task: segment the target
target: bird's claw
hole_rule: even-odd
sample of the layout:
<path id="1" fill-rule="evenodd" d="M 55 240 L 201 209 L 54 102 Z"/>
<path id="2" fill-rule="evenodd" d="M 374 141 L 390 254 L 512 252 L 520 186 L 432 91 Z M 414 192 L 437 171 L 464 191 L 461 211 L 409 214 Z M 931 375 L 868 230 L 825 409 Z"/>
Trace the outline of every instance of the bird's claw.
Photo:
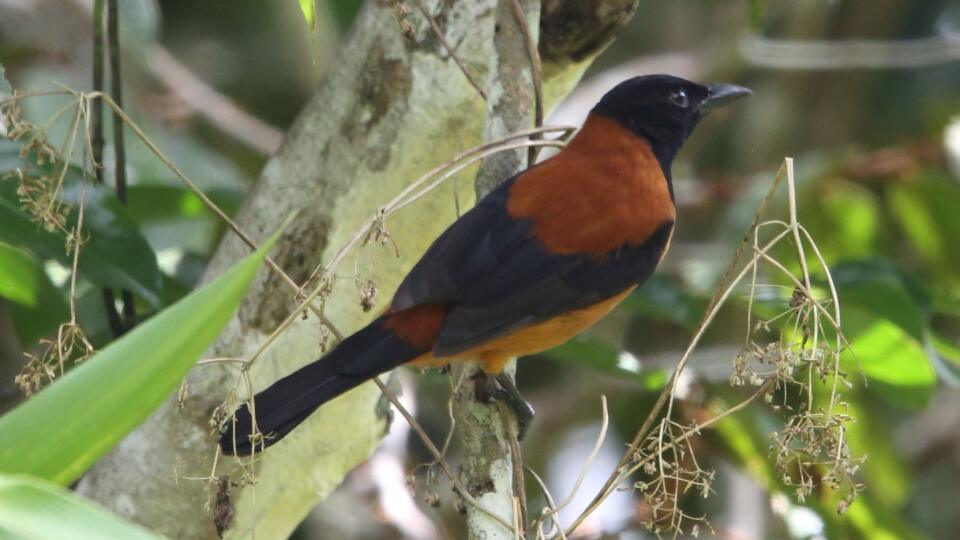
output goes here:
<path id="1" fill-rule="evenodd" d="M 501 401 L 505 405 L 510 408 L 517 420 L 517 440 L 521 442 L 527 434 L 527 430 L 530 426 L 536 413 L 530 403 L 525 400 L 511 378 L 504 373 L 500 373 L 492 378 L 497 382 L 489 390 L 489 396 L 494 399 Z"/>

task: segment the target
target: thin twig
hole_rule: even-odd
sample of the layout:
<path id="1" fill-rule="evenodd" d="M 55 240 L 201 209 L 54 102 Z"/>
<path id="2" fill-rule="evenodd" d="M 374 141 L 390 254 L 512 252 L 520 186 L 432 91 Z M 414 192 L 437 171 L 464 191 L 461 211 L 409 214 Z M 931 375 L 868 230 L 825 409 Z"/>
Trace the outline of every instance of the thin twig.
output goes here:
<path id="1" fill-rule="evenodd" d="M 108 51 L 110 66 L 110 77 L 112 98 L 121 109 L 123 105 L 121 66 L 119 35 L 119 18 L 117 6 L 117 0 L 107 0 L 107 29 Z M 116 196 L 120 203 L 125 206 L 127 202 L 126 158 L 123 120 L 114 112 L 113 119 L 113 142 L 115 161 L 115 167 L 114 171 Z M 122 289 L 121 293 L 122 301 L 122 314 L 123 330 L 127 331 L 137 324 L 134 298 L 130 290 Z"/>
<path id="2" fill-rule="evenodd" d="M 756 264 L 758 257 L 754 257 L 741 271 L 740 276 L 733 280 L 733 284 L 725 288 L 719 288 L 712 298 L 692 340 L 674 371 L 670 380 L 658 397 L 656 403 L 635 435 L 618 464 L 587 508 L 574 522 L 568 530 L 575 530 L 590 513 L 611 493 L 622 477 L 622 473 L 628 466 L 636 449 L 646 437 L 653 425 L 654 420 L 672 395 L 679 376 L 697 343 L 719 309 L 719 305 L 727 298 L 744 274 Z M 720 280 L 721 285 L 728 283 L 738 264 L 746 246 L 750 244 L 751 232 L 756 229 L 784 174 L 782 167 L 757 211 L 749 228 Z M 788 233 L 785 232 L 767 244 L 767 249 Z"/>
<path id="3" fill-rule="evenodd" d="M 422 15 L 426 18 L 432 30 L 440 42 L 460 69 L 470 84 L 482 99 L 486 101 L 486 95 L 479 83 L 472 76 L 464 63 L 457 55 L 453 48 L 447 41 L 442 30 L 437 23 L 422 0 L 414 0 L 414 1 Z"/>
<path id="4" fill-rule="evenodd" d="M 94 41 L 93 48 L 92 74 L 94 92 L 104 92 L 104 40 L 104 0 L 95 0 L 93 10 L 93 20 L 94 26 L 93 37 Z M 95 184 L 103 184 L 103 152 L 104 142 L 102 101 L 93 99 L 91 115 L 91 153 Z M 117 311 L 115 301 L 115 297 L 112 289 L 105 287 L 101 291 L 104 310 L 108 325 L 114 338 L 120 337 L 124 331 L 123 324 Z"/>
<path id="5" fill-rule="evenodd" d="M 190 191 L 200 198 L 204 205 L 215 214 L 252 250 L 256 250 L 257 246 L 247 234 L 228 216 L 166 156 L 142 130 L 108 95 L 94 93 L 90 97 L 98 97 L 104 100 L 113 111 L 122 118 L 127 125 L 158 159 L 173 172 Z M 295 283 L 276 263 L 271 257 L 266 257 L 265 262 L 276 273 L 300 296 L 304 294 L 302 288 Z M 339 339 L 343 338 L 333 328 L 332 324 L 321 311 L 310 303 L 306 301 L 296 312 L 309 308 Z"/>
<path id="6" fill-rule="evenodd" d="M 245 369 L 249 369 L 252 364 L 266 349 L 282 333 L 299 317 L 299 313 L 323 292 L 326 281 L 331 278 L 335 269 L 350 250 L 364 239 L 382 219 L 410 204 L 438 186 L 444 181 L 463 169 L 491 154 L 512 149 L 525 147 L 529 145 L 553 146 L 559 144 L 555 141 L 525 141 L 516 143 L 506 144 L 488 150 L 464 161 L 418 192 L 401 201 L 397 197 L 383 209 L 367 220 L 354 234 L 334 255 L 327 265 L 321 267 L 323 271 L 318 285 L 258 347 L 250 357 Z M 329 323 L 331 331 L 335 331 L 333 324 Z M 430 177 L 423 177 L 424 182 Z"/>
<path id="7" fill-rule="evenodd" d="M 591 465 L 596 458 L 605 440 L 609 422 L 608 410 L 606 397 L 602 394 L 601 398 L 602 410 L 602 420 L 600 432 L 588 457 L 583 466 L 571 491 L 568 495 L 555 509 L 554 513 L 559 512 L 571 504 L 577 492 L 581 486 Z"/>
<path id="8" fill-rule="evenodd" d="M 463 487 L 458 480 L 436 446 L 417 421 L 377 376 L 373 380 L 380 389 L 382 393 L 401 414 L 423 442 L 450 481 L 457 493 L 467 502 L 486 514 L 509 530 L 514 531 L 514 527 L 500 516 L 488 510 Z"/>
<path id="9" fill-rule="evenodd" d="M 92 83 L 94 92 L 103 92 L 104 88 L 103 11 L 104 0 L 95 0 L 93 11 L 94 30 L 93 35 L 94 42 L 93 47 L 93 70 Z M 95 181 L 98 185 L 103 183 L 102 168 L 102 161 L 104 141 L 102 115 L 103 106 L 101 100 L 93 100 L 92 107 L 91 130 L 91 148 Z"/>
<path id="10" fill-rule="evenodd" d="M 534 37 L 528 21 L 519 0 L 511 0 L 511 7 L 523 34 L 526 44 L 527 52 L 530 59 L 535 102 L 534 127 L 538 128 L 542 126 L 544 118 L 542 75 L 542 64 L 536 39 Z M 538 151 L 537 147 L 530 147 L 528 151 L 528 167 L 532 167 L 536 163 Z"/>
<path id="11" fill-rule="evenodd" d="M 547 508 L 543 510 L 541 518 L 536 521 L 537 529 L 537 540 L 546 539 L 546 535 L 543 530 L 544 518 L 549 517 L 557 534 L 559 534 L 562 540 L 566 540 L 566 535 L 560 523 L 555 503 L 551 494 L 544 482 L 536 472 L 530 467 L 524 466 L 525 470 L 534 478 L 541 490 L 547 502 Z"/>

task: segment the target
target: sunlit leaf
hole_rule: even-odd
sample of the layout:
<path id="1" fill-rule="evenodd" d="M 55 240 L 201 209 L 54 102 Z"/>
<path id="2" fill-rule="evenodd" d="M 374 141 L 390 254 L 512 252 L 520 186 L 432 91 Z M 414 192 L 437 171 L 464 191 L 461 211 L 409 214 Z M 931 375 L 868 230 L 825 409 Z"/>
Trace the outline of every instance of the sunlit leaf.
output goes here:
<path id="1" fill-rule="evenodd" d="M 50 332 L 68 316 L 68 307 L 61 294 L 50 280 L 39 261 L 27 251 L 0 242 L 0 296 L 10 301 L 9 308 L 15 324 L 17 334 L 23 343 L 27 344 Z"/>
<path id="2" fill-rule="evenodd" d="M 29 307 L 39 307 L 41 287 L 47 287 L 53 290 L 53 286 L 46 277 L 38 261 L 27 252 L 4 243 L 0 242 L 0 296 L 10 301 Z"/>
<path id="3" fill-rule="evenodd" d="M 869 378 L 868 389 L 879 393 L 888 401 L 903 407 L 914 408 L 924 406 L 932 395 L 936 382 L 936 375 L 925 348 L 927 321 L 926 307 L 920 294 L 906 278 L 888 265 L 874 262 L 857 262 L 834 267 L 833 273 L 841 303 L 842 327 L 852 352 L 844 353 L 844 363 L 856 379 L 857 369 Z"/>
<path id="4" fill-rule="evenodd" d="M 893 437 L 888 420 L 883 414 L 869 408 L 869 402 L 857 395 L 846 395 L 847 408 L 846 413 L 857 420 L 848 424 L 846 433 L 851 452 L 855 455 L 868 455 L 868 461 L 862 473 L 871 494 L 886 506 L 900 508 L 904 504 L 912 489 L 912 479 L 907 465 L 894 446 Z"/>
<path id="5" fill-rule="evenodd" d="M 69 539 L 74 540 L 159 540 L 163 538 L 133 523 L 126 521 L 95 504 L 56 485 L 32 477 L 19 475 L 13 476 L 0 475 L 0 537 L 12 539 L 49 540 Z"/>
<path id="6" fill-rule="evenodd" d="M 305 20 L 311 32 L 315 31 L 316 23 L 316 13 L 315 9 L 316 5 L 316 0 L 299 0 L 299 4 Z"/>
<path id="7" fill-rule="evenodd" d="M 132 330 L 0 419 L 0 473 L 26 473 L 66 485 L 76 479 L 125 435 L 151 414 L 172 392 L 185 374 L 233 315 L 274 239 L 221 276 Z"/>
<path id="8" fill-rule="evenodd" d="M 128 212 L 140 223 L 163 220 L 206 217 L 214 217 L 213 213 L 205 207 L 201 199 L 185 188 L 176 185 L 158 184 L 139 184 L 128 187 Z M 212 188 L 204 191 L 206 195 L 222 210 L 228 215 L 232 215 L 238 210 L 244 194 L 237 190 L 222 188 Z"/>
<path id="9" fill-rule="evenodd" d="M 803 223 L 817 241 L 818 247 L 829 263 L 872 256 L 876 250 L 881 235 L 880 226 L 881 219 L 879 201 L 877 197 L 862 186 L 832 178 L 826 181 L 811 187 L 805 195 Z"/>
<path id="10" fill-rule="evenodd" d="M 888 188 L 887 196 L 892 212 L 909 239 L 913 247 L 938 276 L 955 284 L 960 284 L 960 252 L 957 248 L 960 244 L 960 214 L 957 210 L 960 206 L 960 186 L 949 177 L 932 173 L 927 173 L 918 177 L 915 181 L 895 184 Z"/>
<path id="11" fill-rule="evenodd" d="M 83 247 L 77 270 L 83 277 L 100 286 L 130 290 L 152 306 L 159 307 L 162 282 L 155 255 L 133 219 L 108 187 L 89 184 L 84 195 Z M 71 254 L 66 251 L 64 235 L 43 230 L 21 207 L 15 179 L 0 180 L 0 241 L 29 250 L 44 258 L 51 258 L 68 267 L 72 264 Z M 79 216 L 78 206 L 81 193 L 80 171 L 69 167 L 62 197 L 65 202 L 74 205 L 68 216 L 67 228 L 75 227 Z M 18 145 L 8 140 L 1 140 L 0 145 L 0 175 L 20 165 Z"/>

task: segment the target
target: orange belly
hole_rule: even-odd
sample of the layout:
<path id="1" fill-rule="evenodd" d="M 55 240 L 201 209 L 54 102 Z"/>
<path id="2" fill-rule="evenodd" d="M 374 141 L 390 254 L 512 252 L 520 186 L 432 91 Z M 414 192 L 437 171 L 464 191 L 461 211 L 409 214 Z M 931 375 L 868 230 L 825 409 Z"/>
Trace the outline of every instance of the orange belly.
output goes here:
<path id="1" fill-rule="evenodd" d="M 570 311 L 548 320 L 522 329 L 454 356 L 438 358 L 431 353 L 424 354 L 413 361 L 412 364 L 427 367 L 436 367 L 453 361 L 466 360 L 478 361 L 482 363 L 485 371 L 492 374 L 499 373 L 511 358 L 538 353 L 559 345 L 591 326 L 608 313 L 637 287 L 632 287 L 618 295 L 583 309 Z"/>

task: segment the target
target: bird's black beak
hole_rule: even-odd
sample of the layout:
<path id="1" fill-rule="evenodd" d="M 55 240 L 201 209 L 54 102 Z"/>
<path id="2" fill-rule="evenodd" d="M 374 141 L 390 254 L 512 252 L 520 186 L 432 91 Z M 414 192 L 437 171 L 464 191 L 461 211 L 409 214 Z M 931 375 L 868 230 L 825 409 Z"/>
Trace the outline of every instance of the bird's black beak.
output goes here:
<path id="1" fill-rule="evenodd" d="M 751 95 L 752 91 L 747 88 L 735 85 L 722 83 L 715 83 L 706 85 L 709 93 L 707 98 L 701 102 L 700 111 L 705 113 L 709 111 L 726 105 L 732 102 Z"/>

